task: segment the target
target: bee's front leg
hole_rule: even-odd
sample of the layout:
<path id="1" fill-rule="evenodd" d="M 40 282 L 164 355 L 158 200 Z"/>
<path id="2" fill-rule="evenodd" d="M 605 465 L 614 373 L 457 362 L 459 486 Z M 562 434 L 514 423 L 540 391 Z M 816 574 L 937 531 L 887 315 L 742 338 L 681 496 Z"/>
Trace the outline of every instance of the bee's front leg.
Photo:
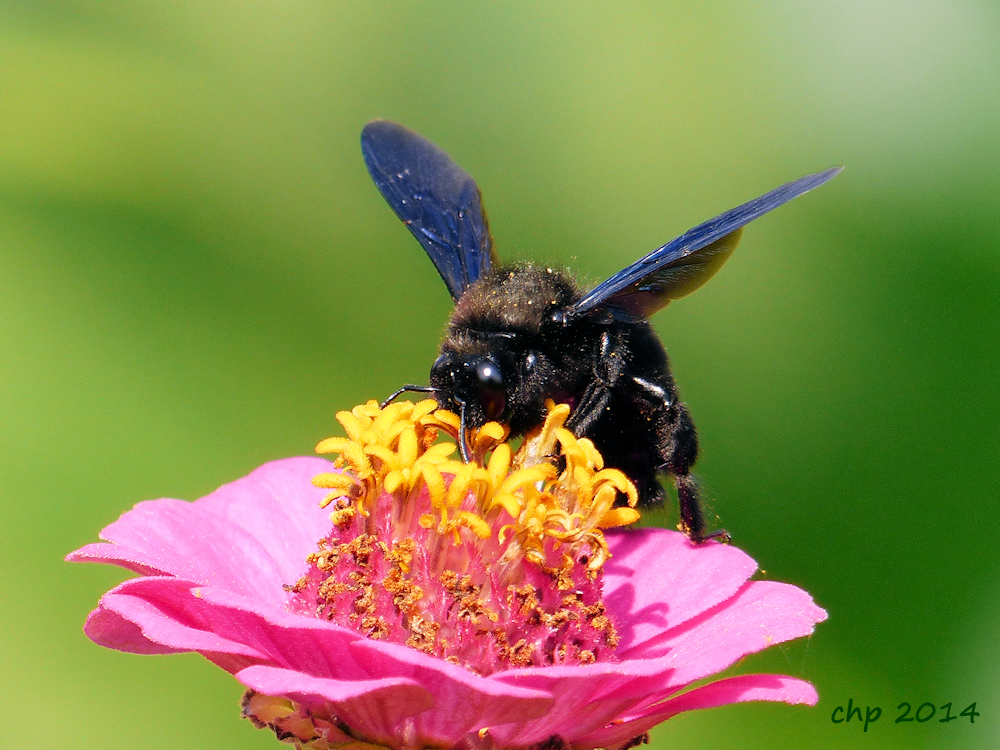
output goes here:
<path id="1" fill-rule="evenodd" d="M 602 334 L 599 357 L 596 357 L 591 379 L 566 423 L 566 427 L 578 437 L 586 436 L 597 421 L 608 407 L 612 398 L 612 389 L 623 377 L 627 376 L 625 360 L 621 353 L 620 334 L 606 331 Z"/>
<path id="2" fill-rule="evenodd" d="M 599 382 L 593 381 L 587 387 L 573 411 L 567 420 L 565 425 L 576 437 L 585 437 L 609 405 L 612 395 L 610 388 Z"/>

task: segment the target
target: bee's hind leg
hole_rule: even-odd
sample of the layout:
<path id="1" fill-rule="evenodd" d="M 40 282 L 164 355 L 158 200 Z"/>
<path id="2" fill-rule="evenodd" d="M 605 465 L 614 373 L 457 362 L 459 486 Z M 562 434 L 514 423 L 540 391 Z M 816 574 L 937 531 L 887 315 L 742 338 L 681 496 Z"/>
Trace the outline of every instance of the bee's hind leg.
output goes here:
<path id="1" fill-rule="evenodd" d="M 669 409 L 673 418 L 670 422 L 669 434 L 665 444 L 665 464 L 663 468 L 673 476 L 678 495 L 680 518 L 678 528 L 696 544 L 713 538 L 727 544 L 732 538 L 724 529 L 706 533 L 705 519 L 695 479 L 689 472 L 695 462 L 698 452 L 698 442 L 696 430 L 685 405 L 680 402 L 670 404 Z"/>
<path id="2" fill-rule="evenodd" d="M 692 542 L 699 544 L 710 539 L 715 539 L 724 543 L 729 543 L 732 539 L 728 532 L 720 529 L 705 534 L 705 526 L 704 515 L 698 495 L 697 486 L 693 477 L 689 474 L 674 474 L 674 480 L 678 495 L 680 511 L 680 522 L 678 527 Z"/>

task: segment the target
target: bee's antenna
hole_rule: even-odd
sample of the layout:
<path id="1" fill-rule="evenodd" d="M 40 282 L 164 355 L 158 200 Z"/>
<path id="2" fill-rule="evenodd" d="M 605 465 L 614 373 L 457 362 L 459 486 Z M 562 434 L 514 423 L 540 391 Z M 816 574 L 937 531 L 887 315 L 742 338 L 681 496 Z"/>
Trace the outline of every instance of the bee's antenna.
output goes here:
<path id="1" fill-rule="evenodd" d="M 435 393 L 440 389 L 429 386 L 424 386 L 407 384 L 398 389 L 380 404 L 380 408 L 383 409 L 403 393 L 408 392 Z"/>
<path id="2" fill-rule="evenodd" d="M 467 440 L 466 413 L 466 401 L 453 397 L 460 408 L 460 422 L 458 440 L 459 447 L 462 458 L 465 463 L 470 463 L 471 457 Z"/>

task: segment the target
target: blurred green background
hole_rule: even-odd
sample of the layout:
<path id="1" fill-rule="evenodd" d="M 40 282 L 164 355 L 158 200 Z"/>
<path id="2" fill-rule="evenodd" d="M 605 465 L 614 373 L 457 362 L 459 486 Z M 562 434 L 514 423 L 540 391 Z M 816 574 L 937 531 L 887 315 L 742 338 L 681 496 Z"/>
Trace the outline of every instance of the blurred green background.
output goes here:
<path id="1" fill-rule="evenodd" d="M 335 432 L 334 411 L 426 378 L 451 303 L 431 264 L 372 187 L 359 154 L 358 131 L 374 116 L 400 120 L 438 142 L 478 178 L 502 256 L 564 263 L 594 283 L 701 220 L 810 171 L 846 163 L 837 180 L 753 224 L 728 267 L 705 288 L 655 317 L 703 439 L 699 474 L 718 520 L 772 577 L 806 587 L 831 615 L 812 638 L 746 661 L 741 668 L 780 671 L 813 680 L 822 696 L 818 708 L 750 705 L 682 715 L 654 732 L 655 747 L 756 748 L 995 748 L 1000 724 L 1000 557 L 996 537 L 1000 329 L 1000 13 L 995 3 L 965 0 L 732 3 L 556 3 L 114 2 L 4 1 L 0 7 L 0 496 L 0 646 L 3 748 L 269 748 L 277 742 L 238 717 L 239 685 L 198 656 L 138 657 L 100 649 L 82 636 L 82 622 L 101 594 L 125 576 L 113 567 L 67 565 L 61 560 L 137 501 L 161 496 L 194 499 L 273 458 L 309 453 L 317 440 Z M 979 706 L 977 722 L 893 724 L 900 702 Z M 831 711 L 848 700 L 884 710 L 876 725 L 832 724 Z"/>

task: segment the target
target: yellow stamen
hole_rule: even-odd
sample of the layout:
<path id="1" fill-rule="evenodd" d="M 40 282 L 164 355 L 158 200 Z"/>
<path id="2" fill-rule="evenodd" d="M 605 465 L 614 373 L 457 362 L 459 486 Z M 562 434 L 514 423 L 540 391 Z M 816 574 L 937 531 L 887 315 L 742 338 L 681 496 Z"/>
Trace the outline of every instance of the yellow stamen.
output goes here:
<path id="1" fill-rule="evenodd" d="M 497 489 L 497 493 L 510 493 L 517 489 L 555 478 L 558 473 L 557 468 L 551 464 L 540 464 L 529 468 L 519 469 L 506 477 Z"/>
<path id="2" fill-rule="evenodd" d="M 332 437 L 324 440 L 317 444 L 315 451 L 321 454 L 340 452 L 349 444 L 353 441 L 351 438 Z"/>
<path id="3" fill-rule="evenodd" d="M 444 410 L 436 410 L 432 414 L 428 415 L 443 426 L 452 428 L 457 433 L 460 428 L 460 420 L 459 416 L 451 412 Z"/>
<path id="4" fill-rule="evenodd" d="M 612 508 L 603 514 L 599 523 L 600 528 L 612 528 L 631 524 L 639 520 L 640 516 L 639 512 L 632 508 L 625 507 L 623 508 Z"/>
<path id="5" fill-rule="evenodd" d="M 491 534 L 491 527 L 483 518 L 473 513 L 466 511 L 458 511 L 455 518 L 456 522 L 460 523 L 468 528 L 480 538 L 485 539 L 489 538 Z"/>
<path id="6" fill-rule="evenodd" d="M 406 464 L 402 461 L 397 460 L 396 454 L 390 449 L 381 445 L 371 445 L 363 447 L 364 453 L 371 458 L 378 458 L 390 471 L 395 470 Z"/>
<path id="7" fill-rule="evenodd" d="M 337 413 L 336 417 L 347 433 L 348 439 L 354 441 L 359 440 L 365 428 L 361 418 L 350 412 L 341 411 Z"/>
<path id="8" fill-rule="evenodd" d="M 398 459 L 401 466 L 411 465 L 418 457 L 418 441 L 415 428 L 411 425 L 407 425 L 402 431 L 399 436 L 398 451 Z"/>
<path id="9" fill-rule="evenodd" d="M 419 421 L 426 416 L 437 410 L 437 402 L 431 399 L 426 399 L 414 405 L 411 417 L 414 421 Z"/>
<path id="10" fill-rule="evenodd" d="M 472 459 L 468 464 L 452 459 L 460 429 L 460 418 L 429 399 L 418 403 L 396 402 L 381 409 L 374 400 L 337 415 L 348 437 L 327 439 L 318 443 L 317 452 L 339 454 L 336 463 L 345 473 L 325 473 L 314 478 L 314 485 L 332 490 L 322 504 L 339 503 L 333 517 L 337 525 L 350 523 L 358 513 L 367 518 L 382 492 L 387 493 L 403 508 L 424 485 L 433 511 L 420 516 L 417 523 L 461 543 L 464 533 L 483 540 L 495 533 L 500 541 L 514 543 L 513 553 L 543 564 L 551 545 L 583 546 L 591 572 L 597 571 L 609 555 L 601 529 L 629 524 L 638 519 L 636 488 L 620 470 L 604 468 L 603 458 L 589 439 L 577 439 L 564 425 L 570 413 L 569 406 L 547 402 L 548 413 L 541 428 L 526 437 L 516 455 L 506 441 L 509 428 L 494 422 L 467 433 Z M 628 499 L 628 508 L 613 507 L 622 494 Z M 452 439 L 435 443 L 440 431 Z"/>
<path id="11" fill-rule="evenodd" d="M 587 460 L 590 466 L 599 471 L 604 468 L 603 457 L 596 448 L 591 440 L 587 438 L 582 438 L 577 441 L 579 446 L 587 456 Z"/>
<path id="12" fill-rule="evenodd" d="M 355 479 L 349 476 L 343 474 L 329 473 L 323 473 L 313 477 L 312 484 L 318 488 L 347 489 L 356 483 Z"/>
<path id="13" fill-rule="evenodd" d="M 428 488 L 432 505 L 435 509 L 439 509 L 445 518 L 448 510 L 445 505 L 445 484 L 444 479 L 440 471 L 431 464 L 425 464 L 421 469 L 421 474 Z"/>
<path id="14" fill-rule="evenodd" d="M 505 443 L 497 446 L 490 458 L 488 465 L 488 472 L 493 485 L 499 485 L 509 472 L 512 457 L 511 450 L 508 444 Z"/>
<path id="15" fill-rule="evenodd" d="M 395 493 L 405 481 L 406 478 L 403 472 L 399 471 L 391 471 L 386 477 L 383 483 L 383 487 L 385 491 L 391 494 Z"/>

